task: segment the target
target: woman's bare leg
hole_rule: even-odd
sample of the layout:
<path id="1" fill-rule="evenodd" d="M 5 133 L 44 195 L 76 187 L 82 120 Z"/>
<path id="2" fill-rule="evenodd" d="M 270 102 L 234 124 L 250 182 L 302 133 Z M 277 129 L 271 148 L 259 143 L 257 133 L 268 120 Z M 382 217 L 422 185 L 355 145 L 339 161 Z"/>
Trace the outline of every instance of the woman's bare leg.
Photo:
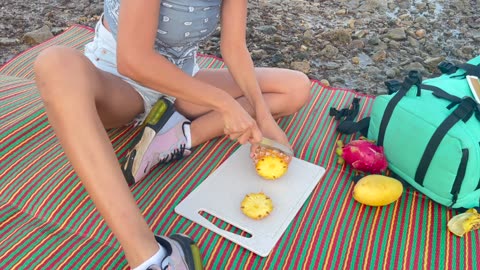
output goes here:
<path id="1" fill-rule="evenodd" d="M 36 81 L 44 103 L 49 120 L 66 154 L 98 210 L 120 243 L 131 267 L 137 266 L 157 252 L 159 248 L 150 229 L 140 211 L 124 178 L 118 161 L 105 128 L 122 126 L 133 120 L 135 116 L 143 111 L 143 102 L 140 96 L 131 86 L 115 76 L 101 71 L 94 67 L 90 61 L 79 52 L 68 48 L 56 47 L 45 50 L 38 58 L 35 63 Z"/>
<path id="2" fill-rule="evenodd" d="M 276 118 L 292 114 L 298 111 L 307 101 L 310 95 L 311 83 L 307 76 L 300 72 L 286 69 L 268 68 L 256 68 L 256 74 L 259 85 L 272 114 Z M 211 111 L 207 108 L 177 99 L 175 103 L 177 110 L 187 117 L 194 120 L 191 125 L 192 143 L 192 147 L 216 137 L 223 135 L 224 131 L 223 121 L 219 113 Z M 237 100 L 253 116 L 255 112 L 241 90 L 235 82 L 227 69 L 203 69 L 198 72 L 195 77 L 226 91 Z"/>

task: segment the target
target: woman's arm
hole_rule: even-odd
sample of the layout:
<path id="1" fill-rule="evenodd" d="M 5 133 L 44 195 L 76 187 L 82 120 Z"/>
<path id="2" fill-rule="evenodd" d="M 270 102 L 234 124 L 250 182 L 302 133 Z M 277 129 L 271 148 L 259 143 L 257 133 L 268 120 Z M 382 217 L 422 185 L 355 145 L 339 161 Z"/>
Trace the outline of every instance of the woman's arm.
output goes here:
<path id="1" fill-rule="evenodd" d="M 248 140 L 252 142 L 259 142 L 261 135 L 255 121 L 250 116 L 234 98 L 224 91 L 187 75 L 163 56 L 154 51 L 154 45 L 158 24 L 158 19 L 160 12 L 160 0 L 139 1 L 135 0 L 122 0 L 119 15 L 119 25 L 117 45 L 117 65 L 120 73 L 152 89 L 157 89 L 163 93 L 196 104 L 210 108 L 221 113 L 223 117 L 225 127 L 242 143 Z"/>
<path id="2" fill-rule="evenodd" d="M 266 117 L 272 117 L 263 97 L 255 75 L 254 65 L 246 45 L 247 1 L 248 0 L 224 0 L 222 8 L 221 31 L 221 54 L 229 70 L 236 82 L 242 90 L 247 98 L 255 109 L 257 121 L 261 121 Z"/>
<path id="3" fill-rule="evenodd" d="M 119 24 L 117 48 L 117 61 L 118 69 L 121 74 L 130 78 L 150 88 L 157 89 L 165 94 L 216 110 L 221 111 L 230 106 L 235 100 L 225 92 L 212 86 L 190 77 L 169 61 L 163 56 L 157 53 L 154 49 L 154 44 L 156 36 L 158 24 L 158 18 L 160 11 L 160 0 L 139 1 L 137 0 L 122 0 L 119 15 Z"/>
<path id="4" fill-rule="evenodd" d="M 274 119 L 264 98 L 256 78 L 254 65 L 246 45 L 247 1 L 248 0 L 223 0 L 221 26 L 221 50 L 222 56 L 232 76 L 243 92 L 255 110 L 255 115 L 257 123 L 261 130 L 263 135 L 289 146 L 291 146 L 284 132 L 278 125 Z"/>

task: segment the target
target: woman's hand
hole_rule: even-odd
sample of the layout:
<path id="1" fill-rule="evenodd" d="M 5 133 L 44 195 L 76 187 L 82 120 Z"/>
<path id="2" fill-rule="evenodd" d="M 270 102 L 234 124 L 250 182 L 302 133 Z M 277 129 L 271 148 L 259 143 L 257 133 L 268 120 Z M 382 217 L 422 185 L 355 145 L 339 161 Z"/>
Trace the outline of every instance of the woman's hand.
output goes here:
<path id="1" fill-rule="evenodd" d="M 288 147 L 293 150 L 289 141 L 284 131 L 279 127 L 277 123 L 271 115 L 272 114 L 268 114 L 261 118 L 257 118 L 257 122 L 264 137 L 274 140 Z M 256 160 L 256 154 L 258 146 L 253 144 L 250 150 L 250 156 L 252 160 Z"/>
<path id="2" fill-rule="evenodd" d="M 241 144 L 245 144 L 248 140 L 252 145 L 257 143 L 262 139 L 262 134 L 256 122 L 245 110 L 239 103 L 234 100 L 221 112 L 223 116 L 224 124 L 224 133 L 229 136 L 229 138 L 233 140 L 237 140 Z"/>
<path id="3" fill-rule="evenodd" d="M 271 114 L 269 114 L 261 118 L 257 118 L 257 123 L 263 135 L 264 136 L 268 138 L 278 142 L 292 149 L 291 145 L 284 131 L 279 127 L 277 122 L 275 120 Z"/>

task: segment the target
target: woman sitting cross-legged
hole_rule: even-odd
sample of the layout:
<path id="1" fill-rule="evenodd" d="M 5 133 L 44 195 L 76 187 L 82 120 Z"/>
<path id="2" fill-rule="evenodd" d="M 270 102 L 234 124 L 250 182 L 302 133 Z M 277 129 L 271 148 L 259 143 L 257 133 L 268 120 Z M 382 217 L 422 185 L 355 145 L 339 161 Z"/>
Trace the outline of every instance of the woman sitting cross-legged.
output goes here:
<path id="1" fill-rule="evenodd" d="M 153 0 L 149 1 L 127 0 L 104 0 L 104 14 L 96 26 L 94 40 L 86 46 L 84 54 L 69 48 L 61 47 L 48 48 L 39 55 L 35 63 L 36 80 L 50 122 L 67 156 L 96 207 L 119 242 L 130 266 L 135 269 L 200 269 L 189 246 L 194 242 L 186 235 L 157 236 L 151 231 L 134 200 L 126 180 L 131 183 L 141 181 L 156 164 L 187 156 L 197 145 L 224 134 L 241 143 L 257 143 L 263 135 L 291 147 L 288 138 L 274 119 L 295 113 L 303 106 L 309 97 L 310 82 L 306 75 L 297 71 L 273 68 L 255 68 L 246 45 L 247 0 Z M 164 101 L 168 108 L 158 121 L 146 124 L 128 155 L 126 163 L 120 165 L 105 129 L 142 123 L 158 99 Z M 228 69 L 199 69 L 196 62 L 197 46 L 215 31 L 220 21 L 221 27 L 221 53 Z"/>

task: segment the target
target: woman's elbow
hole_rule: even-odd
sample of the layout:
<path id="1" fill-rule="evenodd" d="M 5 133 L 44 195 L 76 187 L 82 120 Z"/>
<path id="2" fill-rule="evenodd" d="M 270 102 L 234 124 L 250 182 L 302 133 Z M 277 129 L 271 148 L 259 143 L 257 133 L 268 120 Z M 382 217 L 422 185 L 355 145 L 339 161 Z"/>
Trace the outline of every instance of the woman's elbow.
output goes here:
<path id="1" fill-rule="evenodd" d="M 118 73 L 126 77 L 131 78 L 135 77 L 135 60 L 131 57 L 119 54 L 117 56 L 117 69 Z"/>

